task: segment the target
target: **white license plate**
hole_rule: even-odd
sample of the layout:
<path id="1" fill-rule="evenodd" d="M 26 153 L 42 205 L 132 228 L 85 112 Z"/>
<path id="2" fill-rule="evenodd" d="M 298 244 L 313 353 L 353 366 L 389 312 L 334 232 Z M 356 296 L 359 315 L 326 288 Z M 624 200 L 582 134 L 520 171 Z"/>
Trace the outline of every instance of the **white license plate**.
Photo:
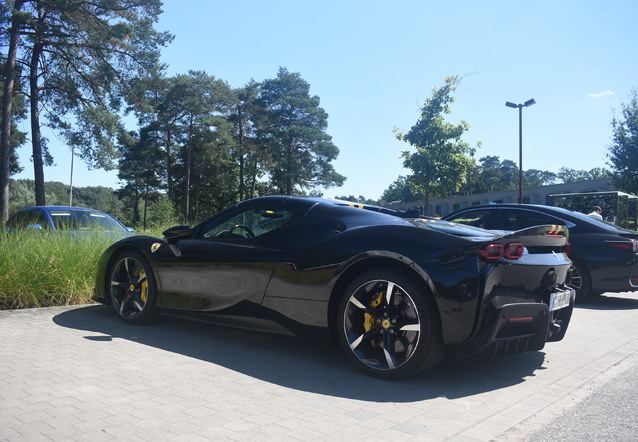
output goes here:
<path id="1" fill-rule="evenodd" d="M 549 309 L 551 311 L 558 310 L 569 306 L 572 295 L 572 290 L 565 290 L 567 291 L 556 292 L 551 294 L 550 298 Z"/>

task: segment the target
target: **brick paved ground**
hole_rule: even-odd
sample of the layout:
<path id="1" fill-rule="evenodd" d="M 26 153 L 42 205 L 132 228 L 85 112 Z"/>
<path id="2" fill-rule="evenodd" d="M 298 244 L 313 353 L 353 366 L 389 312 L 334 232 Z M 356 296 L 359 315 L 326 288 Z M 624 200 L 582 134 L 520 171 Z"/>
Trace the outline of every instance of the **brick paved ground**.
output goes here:
<path id="1" fill-rule="evenodd" d="M 384 382 L 362 375 L 333 347 L 286 338 L 258 335 L 194 322 L 167 320 L 151 326 L 132 326 L 122 323 L 108 307 L 95 305 L 0 312 L 0 441 L 100 440 L 185 441 L 212 440 L 236 441 L 273 440 L 281 441 L 428 440 L 519 440 L 580 401 L 611 377 L 635 364 L 638 347 L 638 296 L 621 295 L 601 298 L 577 309 L 564 342 L 548 344 L 543 351 L 497 360 L 474 359 L 444 364 L 423 377 L 401 382 Z"/>

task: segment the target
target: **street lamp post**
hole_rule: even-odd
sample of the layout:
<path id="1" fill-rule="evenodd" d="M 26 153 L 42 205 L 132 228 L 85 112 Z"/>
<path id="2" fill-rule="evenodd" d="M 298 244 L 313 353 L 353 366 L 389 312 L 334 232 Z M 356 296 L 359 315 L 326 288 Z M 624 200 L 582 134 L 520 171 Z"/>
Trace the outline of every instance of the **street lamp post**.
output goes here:
<path id="1" fill-rule="evenodd" d="M 521 104 L 517 104 L 510 102 L 506 102 L 506 106 L 512 108 L 518 108 L 519 112 L 519 192 L 518 203 L 521 204 L 523 200 L 523 180 L 522 157 L 522 110 L 524 107 L 528 107 L 536 103 L 533 98 Z"/>

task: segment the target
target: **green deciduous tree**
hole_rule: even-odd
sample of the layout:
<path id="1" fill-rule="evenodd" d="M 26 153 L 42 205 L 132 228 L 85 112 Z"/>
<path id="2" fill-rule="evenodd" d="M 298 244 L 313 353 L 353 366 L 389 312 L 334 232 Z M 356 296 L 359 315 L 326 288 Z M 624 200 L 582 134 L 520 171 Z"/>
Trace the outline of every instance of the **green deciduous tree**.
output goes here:
<path id="1" fill-rule="evenodd" d="M 553 172 L 540 170 L 536 169 L 529 169 L 524 171 L 523 176 L 523 184 L 524 188 L 539 187 L 548 185 L 556 183 L 557 178 L 557 174 Z"/>
<path id="2" fill-rule="evenodd" d="M 405 167 L 412 170 L 412 174 L 406 177 L 414 193 L 423 195 L 426 211 L 428 206 L 430 198 L 440 197 L 458 191 L 465 180 L 468 172 L 474 164 L 473 155 L 476 149 L 461 140 L 462 135 L 470 128 L 464 120 L 455 125 L 445 121 L 444 117 L 451 113 L 450 105 L 455 101 L 452 95 L 459 84 L 460 79 L 456 76 L 446 78 L 442 87 L 433 89 L 431 98 L 426 99 L 421 109 L 421 115 L 416 124 L 406 133 L 395 131 L 397 138 L 410 144 L 417 151 L 405 151 L 402 155 Z"/>
<path id="3" fill-rule="evenodd" d="M 518 167 L 512 160 L 504 160 L 501 162 L 498 156 L 486 156 L 479 159 L 478 163 L 468 171 L 467 180 L 461 187 L 459 194 L 467 195 L 481 193 L 487 193 L 516 188 L 518 180 Z"/>
<path id="4" fill-rule="evenodd" d="M 414 193 L 411 188 L 406 176 L 400 176 L 381 194 L 380 203 L 383 205 L 396 202 L 408 202 L 415 201 L 422 198 L 422 196 Z"/>
<path id="5" fill-rule="evenodd" d="M 498 156 L 486 156 L 479 159 L 478 164 L 469 171 L 467 181 L 463 185 L 458 193 L 462 195 L 468 195 L 482 193 L 487 193 L 517 189 L 518 185 L 519 167 L 513 160 L 505 160 L 501 161 Z M 558 178 L 556 173 L 534 169 L 529 169 L 523 173 L 525 188 L 543 186 L 554 184 Z"/>
<path id="6" fill-rule="evenodd" d="M 565 167 L 561 167 L 556 175 L 557 181 L 564 183 L 602 179 L 610 179 L 614 176 L 609 170 L 602 168 L 594 168 L 590 170 L 577 170 Z"/>
<path id="7" fill-rule="evenodd" d="M 374 200 L 365 198 L 363 195 L 358 195 L 360 196 L 356 197 L 353 195 L 342 195 L 340 196 L 335 196 L 335 199 L 345 201 L 358 203 L 370 205 L 379 205 L 379 201 Z"/>
<path id="8" fill-rule="evenodd" d="M 612 124 L 613 132 L 612 139 L 612 143 L 609 147 L 608 157 L 610 166 L 615 174 L 613 180 L 616 186 L 626 192 L 638 194 L 638 92 L 635 88 L 631 93 L 630 99 L 628 103 L 622 105 L 621 116 L 613 119 Z"/>

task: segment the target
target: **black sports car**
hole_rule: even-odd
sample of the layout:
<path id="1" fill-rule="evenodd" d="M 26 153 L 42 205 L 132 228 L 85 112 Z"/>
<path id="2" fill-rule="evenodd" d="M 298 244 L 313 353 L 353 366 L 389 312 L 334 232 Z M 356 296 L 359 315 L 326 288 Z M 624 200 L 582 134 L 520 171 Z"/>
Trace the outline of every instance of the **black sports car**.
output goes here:
<path id="1" fill-rule="evenodd" d="M 165 230 L 163 239 L 136 235 L 113 244 L 100 260 L 95 299 L 112 305 L 125 322 L 146 323 L 158 314 L 210 321 L 214 323 L 260 331 L 284 333 L 307 337 L 333 337 L 357 365 L 366 372 L 386 379 L 410 376 L 434 366 L 445 356 L 464 357 L 489 348 L 498 356 L 542 349 L 546 342 L 563 339 L 573 310 L 574 291 L 565 285 L 571 263 L 564 253 L 567 230 L 558 226 L 542 226 L 504 235 L 457 224 L 413 217 L 409 213 L 333 200 L 280 196 L 271 196 L 244 201 L 217 214 L 195 227 L 180 226 Z"/>
<path id="2" fill-rule="evenodd" d="M 576 291 L 577 303 L 583 300 L 590 294 L 599 294 L 605 292 L 625 292 L 638 290 L 638 232 L 625 229 L 590 217 L 584 214 L 558 207 L 540 205 L 504 203 L 470 207 L 445 216 L 445 220 L 493 230 L 512 231 L 543 224 L 554 224 L 569 227 L 569 241 L 571 245 L 569 256 L 573 263 L 572 275 L 570 284 Z"/>

